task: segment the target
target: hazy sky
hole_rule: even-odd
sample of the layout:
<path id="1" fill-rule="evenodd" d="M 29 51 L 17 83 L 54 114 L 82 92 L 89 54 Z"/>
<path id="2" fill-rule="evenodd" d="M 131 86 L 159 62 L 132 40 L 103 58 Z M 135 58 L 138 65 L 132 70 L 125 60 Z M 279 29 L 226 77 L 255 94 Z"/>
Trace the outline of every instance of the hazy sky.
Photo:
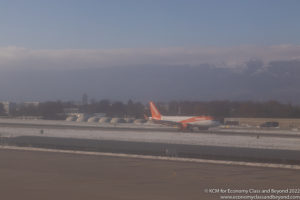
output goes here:
<path id="1" fill-rule="evenodd" d="M 0 0 L 0 22 L 1 26 L 0 47 L 15 46 L 33 49 L 86 49 L 147 48 L 205 46 L 228 46 L 251 45 L 263 45 L 300 44 L 300 27 L 299 23 L 300 15 L 300 0 L 228 0 L 224 1 L 220 0 L 215 1 L 187 0 L 94 0 Z"/>
<path id="2" fill-rule="evenodd" d="M 22 101 L 27 100 L 55 100 L 59 99 L 78 100 L 85 91 L 89 96 L 97 98 L 132 99 L 152 100 L 159 99 L 167 100 L 176 99 L 226 99 L 261 100 L 276 99 L 288 102 L 300 102 L 299 70 L 300 50 L 300 0 L 210 0 L 206 1 L 196 0 L 75 0 L 0 0 L 0 100 Z M 219 69 L 206 69 L 208 65 Z M 285 61 L 274 64 L 273 61 Z M 260 64 L 248 64 L 252 62 Z"/>

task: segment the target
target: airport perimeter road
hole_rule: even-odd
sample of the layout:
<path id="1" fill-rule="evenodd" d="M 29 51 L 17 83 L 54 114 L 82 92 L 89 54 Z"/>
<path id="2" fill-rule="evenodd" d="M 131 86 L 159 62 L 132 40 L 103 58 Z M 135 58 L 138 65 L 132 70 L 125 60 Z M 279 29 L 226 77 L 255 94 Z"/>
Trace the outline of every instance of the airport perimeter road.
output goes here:
<path id="1" fill-rule="evenodd" d="M 38 152 L 0 149 L 0 191 L 1 199 L 17 199 L 28 200 L 67 199 L 77 200 L 88 199 L 103 199 L 107 200 L 116 199 L 140 200 L 141 199 L 162 200 L 203 199 L 207 200 L 214 199 L 219 199 L 220 194 L 208 194 L 205 189 L 219 188 L 226 189 L 276 189 L 299 188 L 300 170 L 293 170 L 238 166 L 179 162 L 171 161 L 151 160 L 97 156 L 93 156 L 47 152 Z"/>

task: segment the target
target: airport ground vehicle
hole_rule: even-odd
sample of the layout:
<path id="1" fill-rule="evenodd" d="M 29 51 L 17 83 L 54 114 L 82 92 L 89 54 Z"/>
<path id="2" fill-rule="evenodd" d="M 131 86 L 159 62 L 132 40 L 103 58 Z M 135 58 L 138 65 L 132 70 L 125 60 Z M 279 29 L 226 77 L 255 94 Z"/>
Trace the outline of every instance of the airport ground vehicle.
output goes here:
<path id="1" fill-rule="evenodd" d="M 261 128 L 266 128 L 275 127 L 279 127 L 279 123 L 274 121 L 270 121 L 272 122 L 266 122 L 260 125 Z"/>

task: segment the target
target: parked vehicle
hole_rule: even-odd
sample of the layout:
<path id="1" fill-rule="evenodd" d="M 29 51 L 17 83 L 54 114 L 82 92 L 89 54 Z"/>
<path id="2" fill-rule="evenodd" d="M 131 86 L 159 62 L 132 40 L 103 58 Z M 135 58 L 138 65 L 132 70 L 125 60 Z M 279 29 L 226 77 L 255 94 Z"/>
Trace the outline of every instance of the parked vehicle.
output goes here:
<path id="1" fill-rule="evenodd" d="M 270 121 L 272 122 L 266 122 L 260 125 L 261 128 L 266 128 L 275 127 L 279 127 L 279 123 L 274 121 Z"/>

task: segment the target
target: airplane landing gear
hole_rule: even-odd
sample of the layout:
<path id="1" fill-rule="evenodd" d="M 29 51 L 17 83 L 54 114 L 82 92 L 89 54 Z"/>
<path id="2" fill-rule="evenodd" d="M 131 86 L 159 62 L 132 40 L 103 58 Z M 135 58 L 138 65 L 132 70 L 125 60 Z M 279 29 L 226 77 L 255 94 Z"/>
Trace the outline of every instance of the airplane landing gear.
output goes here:
<path id="1" fill-rule="evenodd" d="M 178 126 L 179 130 L 183 132 L 193 132 L 194 131 L 192 126 L 188 125 L 182 125 Z"/>

